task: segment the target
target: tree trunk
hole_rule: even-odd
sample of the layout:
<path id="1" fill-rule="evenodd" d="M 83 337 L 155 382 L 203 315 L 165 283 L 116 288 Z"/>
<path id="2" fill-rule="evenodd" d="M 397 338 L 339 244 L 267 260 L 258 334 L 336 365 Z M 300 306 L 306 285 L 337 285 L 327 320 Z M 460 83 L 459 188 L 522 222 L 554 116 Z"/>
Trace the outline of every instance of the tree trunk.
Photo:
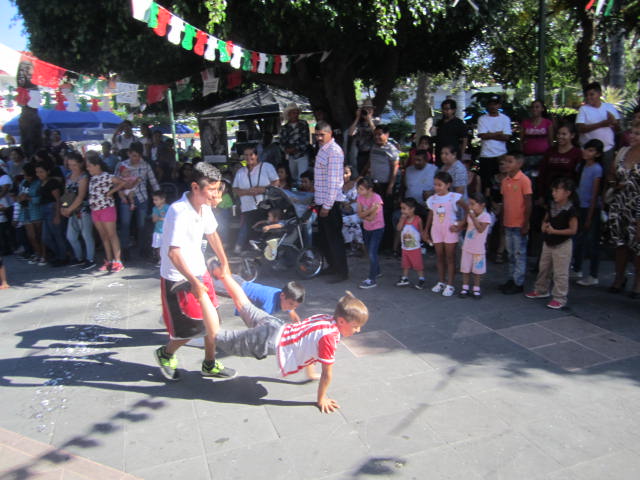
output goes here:
<path id="1" fill-rule="evenodd" d="M 432 107 L 430 99 L 431 99 L 431 88 L 429 76 L 423 72 L 419 72 L 416 94 L 415 105 L 416 139 L 423 135 L 429 135 L 429 132 L 432 125 Z"/>
<path id="2" fill-rule="evenodd" d="M 378 76 L 379 80 L 376 86 L 376 94 L 373 103 L 375 107 L 375 113 L 377 117 L 381 115 L 394 87 L 396 83 L 399 63 L 399 54 L 397 48 L 393 47 L 394 48 L 385 48 L 383 61 L 381 63 Z"/>
<path id="3" fill-rule="evenodd" d="M 624 89 L 625 83 L 624 56 L 625 50 L 625 32 L 623 27 L 621 24 L 610 37 L 610 67 L 608 75 L 608 82 L 609 86 L 620 89 Z"/>
<path id="4" fill-rule="evenodd" d="M 576 45 L 577 62 L 578 74 L 578 78 L 583 88 L 591 81 L 591 68 L 592 46 L 594 38 L 594 23 L 590 12 L 586 11 L 582 5 L 576 8 L 578 17 L 582 30 L 582 34 Z"/>
<path id="5" fill-rule="evenodd" d="M 21 140 L 21 145 L 27 157 L 28 158 L 43 146 L 42 131 L 42 123 L 37 111 L 38 110 L 24 105 L 19 120 L 19 124 Z"/>

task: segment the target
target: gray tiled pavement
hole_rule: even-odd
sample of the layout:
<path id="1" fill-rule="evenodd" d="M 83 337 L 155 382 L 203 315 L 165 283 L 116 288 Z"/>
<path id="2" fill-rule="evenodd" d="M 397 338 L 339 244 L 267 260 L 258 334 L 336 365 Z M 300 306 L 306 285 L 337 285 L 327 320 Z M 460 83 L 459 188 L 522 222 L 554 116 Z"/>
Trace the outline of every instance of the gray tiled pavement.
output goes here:
<path id="1" fill-rule="evenodd" d="M 340 344 L 330 394 L 342 405 L 338 414 L 322 415 L 313 407 L 316 387 L 301 376 L 279 379 L 274 360 L 225 358 L 225 362 L 241 372 L 238 378 L 224 383 L 201 379 L 198 372 L 202 351 L 189 347 L 179 351 L 184 381 L 168 385 L 158 375 L 151 352 L 166 339 L 160 320 L 157 271 L 147 266 L 130 267 L 120 274 L 79 274 L 71 268 L 55 269 L 33 267 L 11 258 L 5 259 L 14 288 L 0 293 L 0 427 L 137 476 L 157 480 L 177 478 L 200 479 L 489 479 L 636 480 L 640 467 L 640 302 L 621 296 L 610 296 L 603 287 L 589 290 L 571 286 L 569 310 L 551 311 L 543 303 L 496 293 L 495 287 L 502 279 L 494 265 L 482 301 L 440 297 L 427 291 L 394 288 L 398 267 L 393 259 L 384 259 L 380 288 L 356 292 L 358 275 L 365 272 L 364 260 L 351 259 L 353 281 L 330 286 L 321 279 L 307 281 L 308 301 L 301 314 L 329 312 L 344 289 L 349 287 L 369 305 L 372 317 L 362 333 Z M 226 328 L 242 328 L 225 297 L 220 308 Z M 0 478 L 26 478 L 37 469 L 37 459 L 22 469 L 0 473 Z M 276 285 L 283 281 L 267 274 L 261 280 Z M 433 271 L 433 259 L 428 259 L 428 271 Z"/>

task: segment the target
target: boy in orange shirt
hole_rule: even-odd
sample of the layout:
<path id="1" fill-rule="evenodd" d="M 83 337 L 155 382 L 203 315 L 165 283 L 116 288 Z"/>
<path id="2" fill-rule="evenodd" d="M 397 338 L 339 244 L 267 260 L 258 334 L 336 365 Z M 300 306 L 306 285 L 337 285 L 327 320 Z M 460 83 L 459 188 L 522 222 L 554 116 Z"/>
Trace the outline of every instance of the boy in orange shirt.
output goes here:
<path id="1" fill-rule="evenodd" d="M 512 294 L 523 293 L 527 256 L 527 247 L 532 200 L 532 188 L 530 179 L 520 171 L 525 157 L 521 152 L 510 152 L 505 155 L 504 162 L 507 175 L 501 183 L 501 192 L 503 196 L 503 223 L 505 230 L 506 249 L 508 253 L 509 279 L 500 288 L 504 294 Z"/>

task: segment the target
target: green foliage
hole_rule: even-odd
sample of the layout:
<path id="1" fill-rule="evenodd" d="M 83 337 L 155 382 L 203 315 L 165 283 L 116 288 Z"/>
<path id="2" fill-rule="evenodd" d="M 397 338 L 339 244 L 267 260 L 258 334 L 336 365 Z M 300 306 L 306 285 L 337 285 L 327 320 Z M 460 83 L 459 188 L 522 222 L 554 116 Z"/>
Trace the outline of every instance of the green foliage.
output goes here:
<path id="1" fill-rule="evenodd" d="M 400 119 L 395 119 L 388 124 L 391 137 L 395 139 L 399 142 L 404 142 L 407 137 L 409 137 L 414 130 L 414 126 L 406 120 Z"/>

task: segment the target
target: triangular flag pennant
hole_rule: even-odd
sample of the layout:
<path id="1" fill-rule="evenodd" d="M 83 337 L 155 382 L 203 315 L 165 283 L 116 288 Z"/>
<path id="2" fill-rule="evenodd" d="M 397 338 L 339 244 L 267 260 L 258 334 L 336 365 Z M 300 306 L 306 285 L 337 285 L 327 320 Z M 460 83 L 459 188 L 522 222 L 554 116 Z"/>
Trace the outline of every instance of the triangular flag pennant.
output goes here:
<path id="1" fill-rule="evenodd" d="M 187 50 L 193 50 L 193 44 L 196 33 L 196 28 L 189 24 L 185 24 L 184 31 L 184 37 L 181 44 L 182 47 Z"/>
<path id="2" fill-rule="evenodd" d="M 180 44 L 182 31 L 185 26 L 185 22 L 177 16 L 171 16 L 170 23 L 170 30 L 167 38 L 172 44 L 176 45 Z"/>
<path id="3" fill-rule="evenodd" d="M 268 55 L 265 53 L 259 53 L 259 56 L 258 73 L 263 74 L 265 73 L 266 64 L 268 59 Z"/>
<path id="4" fill-rule="evenodd" d="M 59 85 L 66 72 L 66 70 L 55 65 L 34 58 L 32 59 L 33 67 L 33 73 L 30 81 L 35 85 L 52 88 L 58 88 Z"/>
<path id="5" fill-rule="evenodd" d="M 267 61 L 265 69 L 265 73 L 267 74 L 271 74 L 273 73 L 274 59 L 274 55 L 268 54 L 267 55 Z"/>
<path id="6" fill-rule="evenodd" d="M 324 51 L 322 54 L 320 61 L 320 63 L 323 63 L 328 57 L 331 53 L 331 51 Z"/>
<path id="7" fill-rule="evenodd" d="M 147 89 L 147 104 L 151 104 L 156 103 L 164 99 L 164 94 L 169 87 L 166 85 L 149 85 Z"/>
<path id="8" fill-rule="evenodd" d="M 100 111 L 99 99 L 96 97 L 92 97 L 91 100 L 91 106 L 90 110 L 94 112 L 96 112 Z"/>
<path id="9" fill-rule="evenodd" d="M 249 50 L 244 49 L 242 59 L 241 66 L 242 70 L 247 71 L 251 71 L 252 65 L 252 52 Z"/>
<path id="10" fill-rule="evenodd" d="M 227 47 L 229 42 L 225 42 L 222 40 L 218 40 L 218 46 L 219 58 L 220 62 L 228 62 L 232 59 L 230 55 Z M 233 45 L 231 42 L 231 46 L 233 49 Z"/>
<path id="11" fill-rule="evenodd" d="M 17 92 L 16 101 L 19 106 L 26 106 L 29 101 L 30 97 L 29 92 L 26 88 L 22 87 L 18 87 Z"/>
<path id="12" fill-rule="evenodd" d="M 89 111 L 88 100 L 86 97 L 81 97 L 80 100 L 80 111 L 86 112 Z"/>
<path id="13" fill-rule="evenodd" d="M 61 89 L 62 92 L 67 101 L 67 110 L 71 112 L 78 112 L 79 108 L 75 93 L 70 89 Z"/>
<path id="14" fill-rule="evenodd" d="M 167 32 L 167 27 L 170 20 L 172 16 L 170 12 L 162 6 L 158 6 L 157 22 L 157 26 L 153 29 L 155 33 L 159 36 L 165 36 Z"/>
<path id="15" fill-rule="evenodd" d="M 56 99 L 56 103 L 55 110 L 61 111 L 65 111 L 66 109 L 64 103 L 65 99 L 66 99 L 61 90 L 57 90 L 55 94 Z"/>
<path id="16" fill-rule="evenodd" d="M 152 1 L 153 0 L 132 0 L 132 10 L 134 18 L 141 21 L 147 21 Z"/>
<path id="17" fill-rule="evenodd" d="M 234 45 L 233 48 L 233 54 L 230 63 L 231 67 L 237 69 L 241 68 L 241 62 L 243 57 L 243 53 L 244 49 L 238 45 Z"/>
<path id="18" fill-rule="evenodd" d="M 155 28 L 158 26 L 158 22 L 159 6 L 156 2 L 152 1 L 149 10 L 149 17 L 147 21 L 148 27 L 151 28 Z"/>
<path id="19" fill-rule="evenodd" d="M 183 79 L 176 82 L 176 90 L 175 101 L 180 101 L 191 100 L 193 92 L 193 90 L 189 82 L 191 77 L 187 77 Z"/>
<path id="20" fill-rule="evenodd" d="M 44 98 L 44 103 L 43 108 L 47 109 L 49 110 L 53 108 L 51 95 L 50 92 L 44 92 L 43 96 Z"/>
<path id="21" fill-rule="evenodd" d="M 219 86 L 219 79 L 215 77 L 214 69 L 208 69 L 201 72 L 202 79 L 203 83 L 203 87 L 202 92 L 203 97 L 208 95 L 212 93 L 217 93 Z"/>
<path id="22" fill-rule="evenodd" d="M 37 89 L 33 89 L 29 91 L 30 98 L 27 104 L 27 106 L 28 106 L 35 109 L 39 108 L 41 103 L 41 94 L 39 90 Z"/>
<path id="23" fill-rule="evenodd" d="M 258 65 L 260 57 L 258 52 L 251 52 L 251 71 L 255 73 L 258 69 Z"/>
<path id="24" fill-rule="evenodd" d="M 281 57 L 281 61 L 280 74 L 284 74 L 288 73 L 289 69 L 289 57 L 286 55 L 282 55 Z"/>
<path id="25" fill-rule="evenodd" d="M 204 32 L 200 30 L 197 30 L 196 35 L 196 42 L 193 49 L 194 53 L 199 54 L 197 55 L 203 56 L 205 47 L 207 43 L 209 36 Z"/>
<path id="26" fill-rule="evenodd" d="M 235 71 L 230 73 L 227 75 L 227 89 L 232 89 L 237 87 L 241 85 L 242 81 L 242 73 L 239 71 Z"/>
<path id="27" fill-rule="evenodd" d="M 274 56 L 274 60 L 273 73 L 276 74 L 280 74 L 281 62 L 281 55 L 276 55 Z"/>
<path id="28" fill-rule="evenodd" d="M 218 50 L 218 46 L 220 42 L 216 37 L 209 36 L 207 42 L 205 53 L 204 52 L 204 57 L 206 60 L 213 61 L 215 60 L 216 52 Z"/>

